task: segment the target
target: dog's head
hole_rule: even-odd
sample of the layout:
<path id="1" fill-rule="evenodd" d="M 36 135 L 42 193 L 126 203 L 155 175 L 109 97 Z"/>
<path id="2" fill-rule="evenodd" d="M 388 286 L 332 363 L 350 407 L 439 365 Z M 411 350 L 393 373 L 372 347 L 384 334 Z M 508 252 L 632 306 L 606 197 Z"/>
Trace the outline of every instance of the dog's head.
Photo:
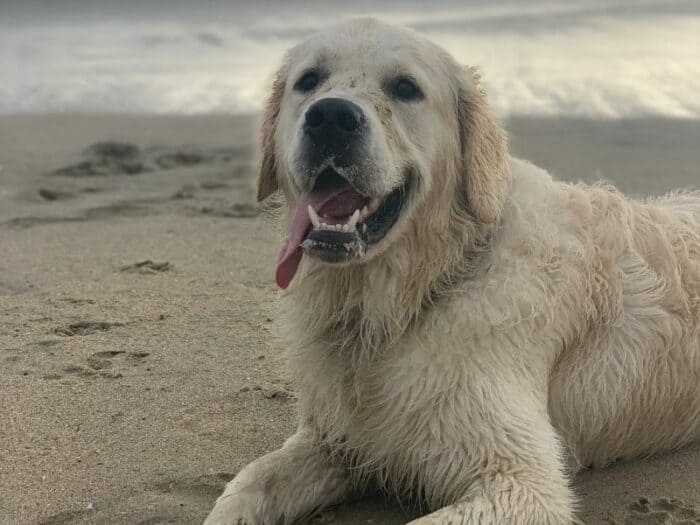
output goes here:
<path id="1" fill-rule="evenodd" d="M 290 50 L 277 76 L 262 121 L 262 159 L 257 192 L 260 201 L 280 188 L 290 204 L 288 237 L 277 266 L 277 283 L 284 288 L 290 283 L 304 254 L 321 264 L 366 264 L 383 254 L 412 231 L 427 235 L 444 235 L 451 214 L 460 209 L 476 223 L 494 223 L 501 215 L 505 189 L 505 139 L 491 116 L 472 70 L 459 66 L 444 50 L 412 32 L 365 19 L 348 22 L 316 35 Z"/>

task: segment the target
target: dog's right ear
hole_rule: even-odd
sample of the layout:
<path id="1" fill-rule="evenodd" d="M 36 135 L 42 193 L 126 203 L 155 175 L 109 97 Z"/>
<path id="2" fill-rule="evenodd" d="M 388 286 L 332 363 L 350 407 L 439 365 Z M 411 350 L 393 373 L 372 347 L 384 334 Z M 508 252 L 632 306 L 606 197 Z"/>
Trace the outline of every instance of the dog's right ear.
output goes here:
<path id="1" fill-rule="evenodd" d="M 286 82 L 286 71 L 284 67 L 276 73 L 272 86 L 271 94 L 268 99 L 263 113 L 261 131 L 261 153 L 257 189 L 257 200 L 260 202 L 276 191 L 280 187 L 277 175 L 277 162 L 275 152 L 275 135 L 278 123 L 282 97 L 284 93 Z"/>

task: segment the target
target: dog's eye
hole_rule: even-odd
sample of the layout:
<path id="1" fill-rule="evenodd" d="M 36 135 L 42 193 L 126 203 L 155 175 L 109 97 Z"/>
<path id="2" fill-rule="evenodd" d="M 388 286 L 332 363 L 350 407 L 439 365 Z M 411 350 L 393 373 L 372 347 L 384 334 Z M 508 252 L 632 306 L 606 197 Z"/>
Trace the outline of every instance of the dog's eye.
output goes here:
<path id="1" fill-rule="evenodd" d="M 390 89 L 392 96 L 398 100 L 407 101 L 412 101 L 424 99 L 424 96 L 422 92 L 414 82 L 408 78 L 404 77 L 399 77 L 391 83 Z"/>
<path id="2" fill-rule="evenodd" d="M 294 87 L 295 90 L 305 93 L 309 92 L 313 90 L 318 86 L 320 79 L 318 73 L 312 71 L 304 74 L 296 83 Z"/>

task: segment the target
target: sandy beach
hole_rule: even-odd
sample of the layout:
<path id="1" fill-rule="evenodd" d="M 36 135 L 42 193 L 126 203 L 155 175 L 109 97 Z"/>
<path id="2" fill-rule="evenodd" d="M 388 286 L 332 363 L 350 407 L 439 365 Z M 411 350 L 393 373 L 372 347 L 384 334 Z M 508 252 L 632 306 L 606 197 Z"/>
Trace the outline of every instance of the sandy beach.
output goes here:
<path id="1" fill-rule="evenodd" d="M 118 524 L 201 523 L 226 482 L 245 464 L 280 445 L 295 427 L 294 386 L 284 367 L 284 344 L 276 337 L 274 265 L 281 241 L 273 205 L 260 209 L 253 201 L 253 169 L 256 117 L 142 117 L 137 116 L 69 115 L 0 116 L 0 394 L 0 524 Z M 608 180 L 632 195 L 643 196 L 700 184 L 700 121 L 661 119 L 594 120 L 514 118 L 507 121 L 513 152 L 549 169 L 561 180 Z M 575 481 L 583 522 L 591 524 L 700 523 L 700 447 L 695 445 L 675 453 L 581 474 Z M 403 524 L 413 513 L 376 497 L 326 512 L 315 524 Z"/>

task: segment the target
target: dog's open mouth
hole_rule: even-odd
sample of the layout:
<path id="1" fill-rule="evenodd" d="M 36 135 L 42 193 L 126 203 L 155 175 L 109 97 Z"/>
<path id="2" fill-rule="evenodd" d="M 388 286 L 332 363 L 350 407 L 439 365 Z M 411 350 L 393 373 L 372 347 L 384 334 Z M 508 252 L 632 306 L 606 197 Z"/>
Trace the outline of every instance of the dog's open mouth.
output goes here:
<path id="1" fill-rule="evenodd" d="M 406 196 L 408 183 L 381 199 L 367 197 L 359 192 L 333 169 L 328 168 L 318 178 L 312 191 L 299 196 L 290 223 L 287 241 L 280 254 L 276 272 L 276 282 L 282 288 L 286 288 L 294 277 L 304 252 L 327 263 L 342 263 L 363 257 L 369 247 L 378 242 L 384 237 L 397 220 Z"/>

